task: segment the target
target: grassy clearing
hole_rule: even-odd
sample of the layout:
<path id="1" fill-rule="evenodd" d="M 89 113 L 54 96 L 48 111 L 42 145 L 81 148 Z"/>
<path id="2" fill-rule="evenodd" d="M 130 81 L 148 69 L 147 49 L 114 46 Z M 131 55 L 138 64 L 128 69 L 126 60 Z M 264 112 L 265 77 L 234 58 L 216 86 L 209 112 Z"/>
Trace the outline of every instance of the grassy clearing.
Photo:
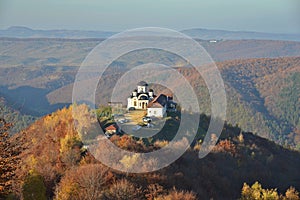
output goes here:
<path id="1" fill-rule="evenodd" d="M 127 118 L 129 118 L 131 123 L 136 124 L 143 123 L 143 119 L 142 118 L 147 114 L 146 110 L 133 110 L 135 111 L 131 111 L 124 116 Z"/>

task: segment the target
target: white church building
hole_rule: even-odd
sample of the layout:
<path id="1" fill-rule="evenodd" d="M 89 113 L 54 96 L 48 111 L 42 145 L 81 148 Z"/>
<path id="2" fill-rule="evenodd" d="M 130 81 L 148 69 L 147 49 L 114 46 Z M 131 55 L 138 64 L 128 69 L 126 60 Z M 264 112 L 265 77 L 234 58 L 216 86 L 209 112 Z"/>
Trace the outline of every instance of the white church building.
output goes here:
<path id="1" fill-rule="evenodd" d="M 161 94 L 157 96 L 155 95 L 153 90 L 151 88 L 148 92 L 148 85 L 146 82 L 142 81 L 137 84 L 137 87 L 128 98 L 127 108 L 128 110 L 133 109 L 138 109 L 147 110 L 147 116 L 152 117 L 164 117 L 166 114 L 166 112 L 169 107 L 173 109 L 176 107 L 176 103 L 172 102 L 172 97 L 167 95 Z"/>
<path id="2" fill-rule="evenodd" d="M 132 109 L 130 108 L 139 109 L 147 109 L 147 107 L 150 101 L 156 97 L 154 94 L 153 90 L 150 89 L 148 92 L 148 85 L 146 82 L 142 81 L 137 84 L 137 90 L 136 88 L 128 98 L 127 109 Z"/>

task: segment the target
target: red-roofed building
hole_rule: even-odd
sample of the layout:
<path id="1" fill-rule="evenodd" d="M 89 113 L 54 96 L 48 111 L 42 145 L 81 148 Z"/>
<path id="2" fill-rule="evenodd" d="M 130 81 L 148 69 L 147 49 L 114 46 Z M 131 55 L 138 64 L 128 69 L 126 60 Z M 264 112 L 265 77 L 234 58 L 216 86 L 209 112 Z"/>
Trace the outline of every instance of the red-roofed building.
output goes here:
<path id="1" fill-rule="evenodd" d="M 155 98 L 148 104 L 147 109 L 147 116 L 152 117 L 164 117 L 166 115 L 167 105 L 168 99 L 166 95 L 162 94 L 161 94 Z"/>
<path id="2" fill-rule="evenodd" d="M 105 133 L 110 134 L 108 135 L 116 134 L 120 132 L 120 128 L 115 124 L 111 124 L 111 125 L 105 128 Z"/>

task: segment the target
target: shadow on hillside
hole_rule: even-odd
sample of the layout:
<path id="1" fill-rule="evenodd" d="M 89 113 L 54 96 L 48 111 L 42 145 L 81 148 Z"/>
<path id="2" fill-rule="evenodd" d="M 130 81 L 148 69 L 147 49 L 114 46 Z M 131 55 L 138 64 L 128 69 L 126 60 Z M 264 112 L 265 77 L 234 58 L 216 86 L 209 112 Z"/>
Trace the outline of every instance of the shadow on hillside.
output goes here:
<path id="1" fill-rule="evenodd" d="M 7 101 L 10 105 L 13 108 L 17 110 L 22 114 L 24 114 L 39 117 L 48 114 L 57 110 L 58 109 L 70 105 L 68 104 L 55 104 L 51 105 L 48 101 L 46 95 L 50 92 L 48 89 L 36 88 L 28 86 L 23 86 L 15 89 L 10 89 L 6 87 L 1 87 L 0 97 L 1 96 L 8 100 Z"/>

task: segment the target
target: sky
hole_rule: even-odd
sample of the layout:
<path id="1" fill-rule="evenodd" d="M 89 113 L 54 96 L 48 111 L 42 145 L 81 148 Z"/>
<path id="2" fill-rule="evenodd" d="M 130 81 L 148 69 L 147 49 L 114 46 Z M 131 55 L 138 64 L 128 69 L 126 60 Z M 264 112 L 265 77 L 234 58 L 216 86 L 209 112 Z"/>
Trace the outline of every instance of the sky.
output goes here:
<path id="1" fill-rule="evenodd" d="M 0 29 L 5 29 L 11 26 L 25 26 L 35 29 L 57 29 L 88 30 L 121 31 L 134 28 L 147 27 L 160 27 L 181 30 L 193 28 L 221 29 L 226 30 L 267 32 L 272 33 L 300 33 L 300 0 L 193 0 L 0 0 Z"/>

